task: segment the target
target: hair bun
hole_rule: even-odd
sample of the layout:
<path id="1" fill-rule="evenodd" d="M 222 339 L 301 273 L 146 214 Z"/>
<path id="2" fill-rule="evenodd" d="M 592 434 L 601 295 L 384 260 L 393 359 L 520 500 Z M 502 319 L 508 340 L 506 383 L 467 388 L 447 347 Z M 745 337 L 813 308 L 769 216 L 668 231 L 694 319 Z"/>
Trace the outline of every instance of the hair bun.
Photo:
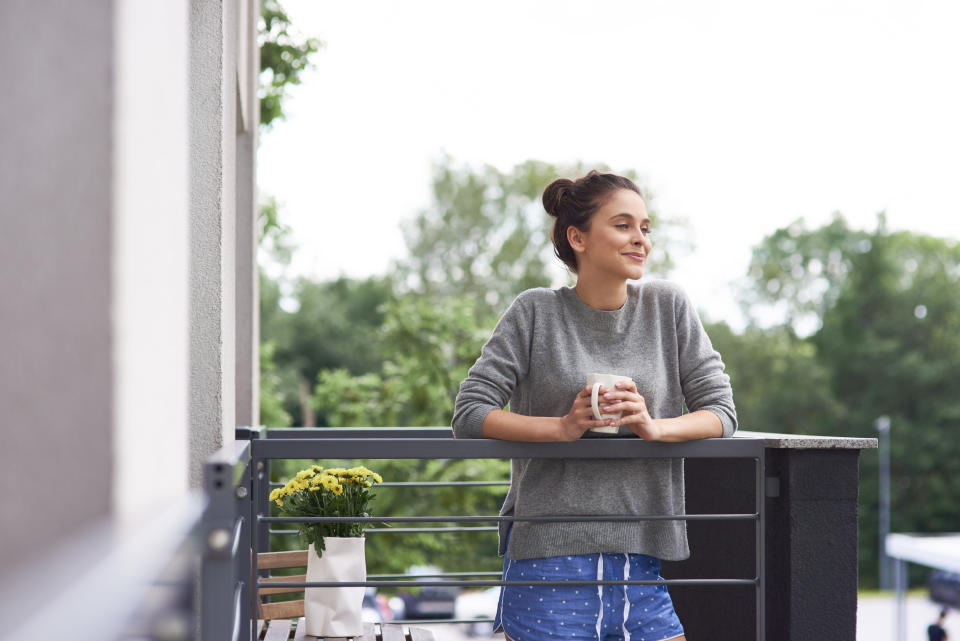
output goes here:
<path id="1" fill-rule="evenodd" d="M 542 201 L 544 208 L 548 214 L 554 217 L 559 217 L 559 209 L 561 201 L 569 194 L 574 184 L 572 180 L 564 178 L 560 178 L 549 184 L 542 195 Z"/>

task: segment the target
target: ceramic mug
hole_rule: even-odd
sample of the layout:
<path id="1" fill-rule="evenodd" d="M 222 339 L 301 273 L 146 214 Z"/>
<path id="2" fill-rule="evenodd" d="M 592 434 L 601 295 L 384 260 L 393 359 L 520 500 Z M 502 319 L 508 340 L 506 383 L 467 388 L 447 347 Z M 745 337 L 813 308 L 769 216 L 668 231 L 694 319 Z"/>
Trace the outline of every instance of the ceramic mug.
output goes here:
<path id="1" fill-rule="evenodd" d="M 607 413 L 601 413 L 599 409 L 599 390 L 601 386 L 613 391 L 617 382 L 628 382 L 632 381 L 631 377 L 610 374 L 594 373 L 587 373 L 587 385 L 592 386 L 591 401 L 591 406 L 594 418 L 597 420 L 619 419 L 623 412 Z M 601 427 L 591 428 L 591 431 L 602 433 L 615 434 L 619 432 L 619 426 L 606 425 Z"/>

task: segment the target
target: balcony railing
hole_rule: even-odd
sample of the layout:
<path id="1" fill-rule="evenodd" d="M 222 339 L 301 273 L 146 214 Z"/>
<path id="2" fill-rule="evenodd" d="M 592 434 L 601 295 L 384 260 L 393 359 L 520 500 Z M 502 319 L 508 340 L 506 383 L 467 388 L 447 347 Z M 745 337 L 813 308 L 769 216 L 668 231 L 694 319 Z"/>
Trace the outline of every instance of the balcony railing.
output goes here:
<path id="1" fill-rule="evenodd" d="M 673 444 L 645 442 L 634 438 L 598 438 L 569 443 L 520 443 L 480 439 L 454 440 L 449 428 L 326 428 L 302 429 L 238 430 L 238 447 L 207 464 L 207 489 L 211 500 L 202 532 L 209 548 L 203 571 L 202 620 L 204 640 L 251 639 L 252 619 L 249 604 L 260 586 L 255 554 L 269 550 L 271 537 L 290 531 L 275 528 L 297 520 L 269 515 L 270 462 L 279 459 L 354 459 L 685 458 L 687 482 L 687 514 L 523 517 L 466 514 L 411 517 L 378 514 L 372 521 L 407 524 L 469 524 L 527 520 L 564 521 L 686 519 L 694 556 L 686 562 L 665 563 L 662 573 L 689 636 L 714 639 L 854 639 L 856 608 L 856 515 L 857 459 L 860 448 L 875 447 L 875 441 L 742 433 L 732 439 L 710 439 Z M 398 575 L 373 576 L 368 581 L 354 584 L 271 582 L 269 587 L 359 585 L 382 588 L 423 587 L 422 582 Z M 471 588 L 514 584 L 497 579 L 463 578 L 499 574 L 446 574 L 430 585 Z M 392 528 L 394 532 L 448 531 L 452 528 Z M 583 584 L 642 584 L 648 581 L 590 581 Z"/>

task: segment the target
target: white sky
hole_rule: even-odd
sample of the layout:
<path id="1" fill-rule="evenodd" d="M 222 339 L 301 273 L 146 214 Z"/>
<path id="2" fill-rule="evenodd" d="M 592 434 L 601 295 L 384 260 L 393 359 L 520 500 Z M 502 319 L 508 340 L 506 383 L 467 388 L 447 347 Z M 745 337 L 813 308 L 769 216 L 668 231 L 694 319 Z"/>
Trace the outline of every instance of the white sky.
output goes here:
<path id="1" fill-rule="evenodd" d="M 636 169 L 655 196 L 654 206 L 661 215 L 689 219 L 696 251 L 681 258 L 675 276 L 710 319 L 740 323 L 730 283 L 745 275 L 751 247 L 771 232 L 801 216 L 815 226 L 839 209 L 853 226 L 873 229 L 877 211 L 887 210 L 889 227 L 960 239 L 960 206 L 955 195 L 960 171 L 960 3 L 945 0 L 807 0 L 802 2 L 689 0 L 624 1 L 428 0 L 346 2 L 283 0 L 296 28 L 327 43 L 286 104 L 288 118 L 262 137 L 258 163 L 261 193 L 279 198 L 282 220 L 293 227 L 298 249 L 291 272 L 323 278 L 383 274 L 406 251 L 400 227 L 430 202 L 430 163 L 446 151 L 457 161 L 506 169 L 524 161 L 605 163 L 617 170 Z"/>

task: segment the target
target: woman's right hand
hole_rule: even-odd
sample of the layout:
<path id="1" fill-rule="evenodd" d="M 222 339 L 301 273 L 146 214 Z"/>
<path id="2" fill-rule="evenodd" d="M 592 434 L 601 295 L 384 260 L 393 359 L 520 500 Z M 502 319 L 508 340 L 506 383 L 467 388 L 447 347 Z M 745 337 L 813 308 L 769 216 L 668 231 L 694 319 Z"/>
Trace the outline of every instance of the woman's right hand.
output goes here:
<path id="1" fill-rule="evenodd" d="M 609 420 L 596 420 L 593 415 L 591 404 L 592 386 L 586 385 L 575 397 L 569 412 L 560 419 L 560 429 L 559 440 L 566 441 L 574 441 L 580 439 L 586 431 L 592 428 L 607 426 L 611 424 Z M 602 386 L 600 392 L 604 392 Z"/>

